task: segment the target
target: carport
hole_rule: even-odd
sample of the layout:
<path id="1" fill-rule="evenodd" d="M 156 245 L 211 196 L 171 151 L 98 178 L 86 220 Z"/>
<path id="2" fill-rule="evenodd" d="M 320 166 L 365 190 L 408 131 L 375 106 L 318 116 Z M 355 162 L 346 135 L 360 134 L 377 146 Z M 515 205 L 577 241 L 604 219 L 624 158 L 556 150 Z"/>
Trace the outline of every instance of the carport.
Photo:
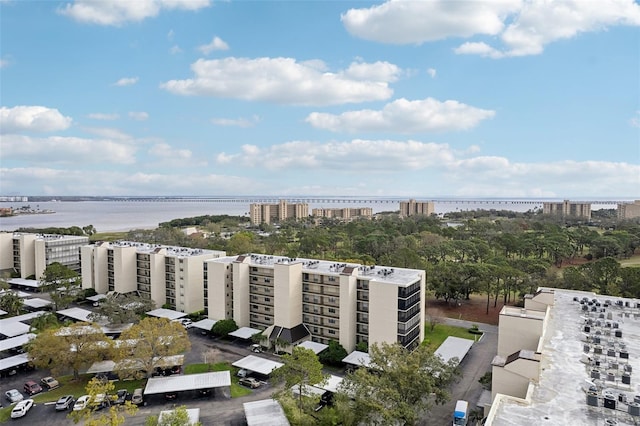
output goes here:
<path id="1" fill-rule="evenodd" d="M 30 299 L 25 299 L 23 300 L 23 304 L 33 310 L 37 310 L 45 308 L 51 306 L 53 303 L 50 301 L 45 299 L 39 298 L 28 298 Z"/>
<path id="2" fill-rule="evenodd" d="M 192 326 L 201 330 L 204 331 L 210 332 L 212 328 L 212 327 L 219 321 L 207 318 L 196 322 L 192 323 Z"/>
<path id="3" fill-rule="evenodd" d="M 438 356 L 446 363 L 447 363 L 454 358 L 458 358 L 458 364 L 462 362 L 474 343 L 473 340 L 451 336 L 449 336 L 438 348 L 433 354 Z"/>
<path id="4" fill-rule="evenodd" d="M 0 323 L 0 334 L 1 334 L 9 338 L 11 338 L 25 334 L 29 332 L 31 328 L 31 326 L 18 321 L 9 321 L 5 320 Z"/>
<path id="5" fill-rule="evenodd" d="M 146 312 L 146 315 L 151 316 L 162 318 L 166 318 L 170 320 L 174 320 L 182 318 L 188 315 L 186 313 L 173 310 L 164 308 L 159 308 L 154 310 Z"/>
<path id="6" fill-rule="evenodd" d="M 73 308 L 65 309 L 57 311 L 56 314 L 73 319 L 73 320 L 85 322 L 93 322 L 89 319 L 89 315 L 93 312 L 88 310 L 80 308 L 74 307 Z"/>
<path id="7" fill-rule="evenodd" d="M 283 366 L 284 364 L 264 358 L 253 355 L 249 355 L 231 364 L 235 367 L 257 373 L 264 376 L 268 376 L 275 370 Z"/>
<path id="8" fill-rule="evenodd" d="M 0 340 L 0 352 L 6 351 L 12 349 L 21 347 L 27 343 L 37 335 L 31 333 L 27 333 L 29 334 L 24 334 L 11 338 L 3 340 Z"/>
<path id="9" fill-rule="evenodd" d="M 26 353 L 0 359 L 0 372 L 4 372 L 15 368 L 30 363 L 29 358 L 27 353 Z"/>
<path id="10" fill-rule="evenodd" d="M 323 351 L 328 348 L 328 345 L 316 342 L 310 341 L 305 341 L 296 346 L 311 350 L 317 355 Z"/>
<path id="11" fill-rule="evenodd" d="M 42 285 L 41 281 L 35 280 L 26 279 L 18 278 L 13 278 L 8 281 L 8 284 L 13 287 L 16 287 L 20 289 L 28 289 L 32 291 L 36 291 L 41 289 Z"/>
<path id="12" fill-rule="evenodd" d="M 221 389 L 222 394 L 227 398 L 230 398 L 231 377 L 229 371 L 222 371 L 218 372 L 213 372 L 194 374 L 163 377 L 156 377 L 148 379 L 144 392 L 144 396 L 179 392 Z"/>
<path id="13" fill-rule="evenodd" d="M 371 362 L 369 353 L 358 351 L 354 351 L 341 361 L 352 366 L 359 367 L 370 367 Z"/>
<path id="14" fill-rule="evenodd" d="M 235 337 L 241 339 L 248 340 L 252 338 L 252 336 L 258 333 L 262 333 L 262 330 L 252 328 L 248 327 L 241 327 L 233 332 L 229 333 L 229 336 Z"/>
<path id="15" fill-rule="evenodd" d="M 249 426 L 289 426 L 290 424 L 280 404 L 276 401 L 272 399 L 249 402 L 243 403 L 247 425 Z"/>

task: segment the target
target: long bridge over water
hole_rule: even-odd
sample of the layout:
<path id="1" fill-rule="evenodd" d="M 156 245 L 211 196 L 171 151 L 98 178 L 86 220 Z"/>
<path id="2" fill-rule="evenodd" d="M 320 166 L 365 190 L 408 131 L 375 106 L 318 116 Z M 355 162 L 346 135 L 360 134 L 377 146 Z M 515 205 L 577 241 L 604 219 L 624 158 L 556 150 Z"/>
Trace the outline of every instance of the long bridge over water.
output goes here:
<path id="1" fill-rule="evenodd" d="M 105 201 L 138 202 L 191 202 L 214 203 L 261 203 L 276 204 L 282 200 L 292 203 L 322 204 L 326 203 L 341 204 L 396 204 L 402 201 L 407 201 L 409 198 L 389 197 L 336 197 L 300 196 L 283 196 L 279 197 L 273 196 L 221 197 L 179 197 L 108 197 Z M 422 202 L 426 201 L 441 204 L 459 204 L 513 205 L 541 205 L 546 202 L 559 203 L 563 200 L 543 199 L 487 199 L 433 198 L 421 198 L 416 201 Z M 576 203 L 598 205 L 612 205 L 630 202 L 630 200 L 601 200 L 570 200 L 571 203 Z"/>

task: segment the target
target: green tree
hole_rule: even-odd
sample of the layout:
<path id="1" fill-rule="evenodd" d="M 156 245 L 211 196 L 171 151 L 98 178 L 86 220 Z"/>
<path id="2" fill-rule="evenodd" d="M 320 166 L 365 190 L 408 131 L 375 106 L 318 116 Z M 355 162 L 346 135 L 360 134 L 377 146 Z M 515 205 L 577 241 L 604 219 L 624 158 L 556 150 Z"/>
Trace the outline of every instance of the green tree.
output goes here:
<path id="1" fill-rule="evenodd" d="M 139 321 L 143 314 L 155 309 L 155 301 L 141 297 L 131 293 L 124 295 L 112 295 L 100 301 L 100 306 L 96 308 L 89 318 L 96 321 L 106 318 L 110 324 L 120 324 L 135 323 Z"/>
<path id="2" fill-rule="evenodd" d="M 87 368 L 95 362 L 109 357 L 112 352 L 112 340 L 105 335 L 100 327 L 94 324 L 79 322 L 63 328 L 57 329 L 49 328 L 38 334 L 33 340 L 29 342 L 27 348 L 30 359 L 37 368 L 49 368 L 55 376 L 61 374 L 69 368 L 73 370 L 74 379 L 78 379 L 80 370 Z"/>
<path id="3" fill-rule="evenodd" d="M 291 354 L 286 354 L 281 358 L 284 365 L 273 373 L 274 380 L 284 382 L 284 390 L 281 392 L 291 395 L 291 389 L 295 388 L 298 394 L 298 408 L 300 412 L 307 411 L 313 407 L 304 403 L 305 391 L 305 387 L 316 385 L 323 386 L 326 382 L 327 378 L 322 371 L 322 365 L 317 356 L 312 350 L 296 346 L 293 349 Z M 315 406 L 318 400 L 315 400 L 313 406 Z M 278 399 L 278 394 L 275 398 Z"/>
<path id="4" fill-rule="evenodd" d="M 117 372 L 123 376 L 131 374 L 151 376 L 155 367 L 162 365 L 164 358 L 183 353 L 189 350 L 191 346 L 186 330 L 180 323 L 171 321 L 165 318 L 147 317 L 124 331 L 120 336 L 120 341 L 131 340 L 135 345 L 124 345 L 119 348 L 117 357 L 121 371 Z"/>
<path id="5" fill-rule="evenodd" d="M 223 319 L 225 320 L 220 320 L 215 323 L 212 327 L 211 331 L 213 335 L 221 337 L 226 338 L 228 334 L 238 329 L 236 322 L 232 319 Z"/>
<path id="6" fill-rule="evenodd" d="M 253 251 L 254 245 L 254 234 L 250 232 L 237 232 L 230 238 L 227 244 L 227 252 L 230 254 L 244 254 L 249 253 Z"/>
<path id="7" fill-rule="evenodd" d="M 0 296 L 0 309 L 6 311 L 9 316 L 16 316 L 20 314 L 22 310 L 24 304 L 23 299 L 19 297 L 17 293 L 11 290 L 4 290 Z"/>
<path id="8" fill-rule="evenodd" d="M 323 364 L 338 365 L 342 365 L 342 361 L 348 354 L 346 350 L 339 342 L 331 339 L 328 343 L 328 347 L 319 354 L 319 359 Z"/>
<path id="9" fill-rule="evenodd" d="M 81 289 L 81 279 L 77 272 L 58 262 L 54 262 L 46 267 L 40 280 L 41 284 L 45 290 L 49 291 L 51 299 L 54 305 L 54 310 L 64 309 L 70 305 L 75 299 L 79 297 Z"/>
<path id="10" fill-rule="evenodd" d="M 51 328 L 58 328 L 61 324 L 58 319 L 55 313 L 47 312 L 37 317 L 32 320 L 30 326 L 31 326 L 30 331 L 38 333 Z"/>
<path id="11" fill-rule="evenodd" d="M 97 231 L 94 226 L 90 224 L 81 228 L 86 235 L 91 236 L 98 232 Z"/>
<path id="12" fill-rule="evenodd" d="M 161 415 L 157 415 L 146 417 L 145 426 L 202 426 L 201 422 L 190 422 L 189 415 L 186 406 L 182 405 L 182 406 L 177 407 L 172 410 Z"/>
<path id="13" fill-rule="evenodd" d="M 137 406 L 128 401 L 121 405 L 111 404 L 115 396 L 113 394 L 115 387 L 113 383 L 107 380 L 103 380 L 96 378 L 92 378 L 88 383 L 85 389 L 87 395 L 89 395 L 89 401 L 87 405 L 84 409 L 77 411 L 73 411 L 67 416 L 77 423 L 82 421 L 85 426 L 118 426 L 124 424 L 127 416 L 132 416 L 136 414 L 138 410 Z M 106 406 L 107 410 L 101 410 L 101 404 Z M 104 398 L 103 402 L 97 403 L 101 398 Z"/>
<path id="14" fill-rule="evenodd" d="M 453 361 L 446 365 L 423 344 L 411 352 L 397 343 L 393 344 L 384 343 L 379 346 L 370 345 L 370 368 L 359 368 L 346 376 L 339 391 L 342 396 L 342 401 L 347 401 L 342 409 L 345 416 L 355 417 L 359 424 L 374 424 L 385 425 L 389 424 L 412 425 L 417 424 L 419 418 L 427 415 L 433 403 L 440 404 L 449 399 L 448 386 L 457 377 Z"/>

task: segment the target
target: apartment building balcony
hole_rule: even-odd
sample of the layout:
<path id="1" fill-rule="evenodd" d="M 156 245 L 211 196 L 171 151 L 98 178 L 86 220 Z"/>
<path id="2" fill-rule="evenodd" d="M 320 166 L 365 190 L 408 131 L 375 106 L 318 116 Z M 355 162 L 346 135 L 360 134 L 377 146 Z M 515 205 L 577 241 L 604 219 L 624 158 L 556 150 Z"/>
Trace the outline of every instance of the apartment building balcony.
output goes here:
<path id="1" fill-rule="evenodd" d="M 369 321 L 368 322 L 369 318 L 368 313 L 362 313 L 358 312 L 356 316 L 356 323 L 365 324 L 363 325 L 368 325 Z"/>
<path id="2" fill-rule="evenodd" d="M 357 300 L 360 301 L 369 301 L 369 295 L 368 291 L 361 290 L 357 290 Z"/>
<path id="3" fill-rule="evenodd" d="M 264 296 L 273 297 L 273 288 L 259 285 L 255 285 L 253 284 L 251 285 L 250 286 L 250 295 L 259 295 Z"/>

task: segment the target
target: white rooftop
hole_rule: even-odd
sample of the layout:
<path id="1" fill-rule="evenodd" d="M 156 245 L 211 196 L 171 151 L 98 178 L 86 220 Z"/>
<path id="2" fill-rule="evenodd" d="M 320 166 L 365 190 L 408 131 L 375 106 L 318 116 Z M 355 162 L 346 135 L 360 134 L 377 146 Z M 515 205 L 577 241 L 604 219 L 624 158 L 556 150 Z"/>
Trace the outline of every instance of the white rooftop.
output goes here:
<path id="1" fill-rule="evenodd" d="M 100 246 L 107 247 L 131 247 L 136 249 L 136 252 L 150 254 L 158 252 L 165 252 L 163 254 L 180 257 L 186 257 L 206 255 L 217 256 L 225 256 L 226 252 L 222 251 L 191 248 L 176 246 L 171 246 L 130 241 L 117 241 L 113 242 L 103 242 Z"/>
<path id="2" fill-rule="evenodd" d="M 193 327 L 208 331 L 210 331 L 215 323 L 217 322 L 217 320 L 209 319 L 208 318 L 192 323 Z"/>
<path id="3" fill-rule="evenodd" d="M 117 362 L 110 360 L 106 360 L 94 362 L 85 373 L 91 374 L 107 372 L 129 369 L 142 368 L 141 363 L 137 360 L 124 360 Z M 184 355 L 172 355 L 174 356 L 155 357 L 153 363 L 154 367 L 161 367 L 166 368 L 184 364 Z M 118 340 L 114 341 L 118 343 Z"/>
<path id="4" fill-rule="evenodd" d="M 107 298 L 107 295 L 105 294 L 98 294 L 96 295 L 87 297 L 86 299 L 93 302 L 97 302 L 99 301 Z"/>
<path id="5" fill-rule="evenodd" d="M 169 392 L 176 392 L 203 389 L 210 389 L 222 387 L 231 387 L 231 377 L 229 371 L 221 371 L 219 372 L 212 372 L 196 374 L 181 375 L 177 375 L 165 377 L 157 377 L 148 379 L 144 392 L 145 395 Z"/>
<path id="6" fill-rule="evenodd" d="M 5 290 L 0 290 L 0 295 L 4 294 L 5 293 L 14 293 L 19 297 L 25 299 L 23 298 L 29 297 L 32 295 L 31 294 L 26 292 L 13 289 L 9 289 Z"/>
<path id="7" fill-rule="evenodd" d="M 10 357 L 0 359 L 0 372 L 29 362 L 29 358 L 27 352 L 22 354 L 17 355 Z"/>
<path id="8" fill-rule="evenodd" d="M 242 327 L 228 334 L 230 336 L 242 339 L 249 339 L 254 335 L 263 331 L 256 329 L 248 327 Z"/>
<path id="9" fill-rule="evenodd" d="M 316 355 L 318 354 L 327 348 L 328 348 L 328 345 L 316 342 L 310 341 L 305 341 L 298 345 L 300 347 L 312 350 Z"/>
<path id="10" fill-rule="evenodd" d="M 602 393 L 606 389 L 615 388 L 614 395 L 624 393 L 629 401 L 633 401 L 635 394 L 640 396 L 640 301 L 600 295 L 584 292 L 556 289 L 554 295 L 555 302 L 551 309 L 541 350 L 541 370 L 539 383 L 531 385 L 527 400 L 497 396 L 486 426 L 531 426 L 543 424 L 564 425 L 596 425 L 615 424 L 624 426 L 637 424 L 627 412 L 626 404 L 618 403 L 622 408 L 615 410 L 603 407 Z M 601 303 L 610 300 L 613 304 L 606 308 L 605 316 L 611 313 L 613 319 L 603 321 L 618 322 L 618 329 L 610 328 L 611 335 L 602 334 L 604 353 L 612 346 L 618 354 L 621 343 L 625 345 L 629 355 L 627 359 L 602 355 L 602 362 L 616 360 L 621 365 L 627 363 L 633 368 L 629 386 L 620 381 L 620 370 L 602 370 L 605 376 L 608 371 L 616 371 L 618 375 L 615 381 L 594 380 L 601 393 L 598 407 L 588 406 L 582 384 L 591 377 L 590 372 L 594 367 L 581 362 L 585 356 L 594 357 L 593 346 L 587 355 L 584 351 L 587 334 L 582 331 L 586 320 L 599 318 L 600 312 L 583 311 L 580 303 L 573 300 L 574 297 L 596 299 Z M 615 337 L 613 330 L 621 330 L 621 337 Z M 616 305 L 616 301 L 623 301 L 623 306 Z M 614 418 L 616 423 L 606 423 Z M 624 302 L 629 302 L 629 306 L 624 306 Z"/>
<path id="11" fill-rule="evenodd" d="M 170 320 L 179 319 L 188 315 L 182 312 L 164 308 L 159 308 L 145 313 L 148 314 L 146 315 L 163 318 L 166 318 Z"/>
<path id="12" fill-rule="evenodd" d="M 10 338 L 25 334 L 29 332 L 31 327 L 28 325 L 18 321 L 8 321 L 4 320 L 0 322 L 0 334 Z"/>
<path id="13" fill-rule="evenodd" d="M 342 377 L 334 375 L 329 375 L 327 380 L 325 384 L 321 385 L 316 384 L 314 385 L 303 385 L 303 394 L 306 395 L 322 395 L 326 391 L 334 393 L 338 392 L 338 388 L 344 379 Z M 298 394 L 298 385 L 293 386 L 292 390 L 294 394 Z"/>
<path id="14" fill-rule="evenodd" d="M 22 346 L 27 343 L 37 335 L 32 333 L 28 333 L 13 337 L 8 339 L 0 340 L 0 352 L 15 348 Z"/>
<path id="15" fill-rule="evenodd" d="M 8 312 L 1 309 L 0 310 L 0 316 L 5 315 L 8 313 Z"/>
<path id="16" fill-rule="evenodd" d="M 93 312 L 88 310 L 80 308 L 75 307 L 56 311 L 57 314 L 65 316 L 79 321 L 90 322 L 89 316 Z"/>
<path id="17" fill-rule="evenodd" d="M 249 355 L 231 364 L 235 367 L 247 370 L 261 374 L 265 376 L 271 374 L 275 370 L 283 366 L 284 364 L 264 358 L 253 355 Z"/>
<path id="18" fill-rule="evenodd" d="M 48 300 L 40 298 L 31 298 L 29 299 L 24 299 L 23 303 L 27 306 L 36 309 L 38 309 L 46 307 L 52 305 L 52 302 Z"/>
<path id="19" fill-rule="evenodd" d="M 473 340 L 450 336 L 438 347 L 434 354 L 440 356 L 445 363 L 448 363 L 451 359 L 456 358 L 458 359 L 458 363 L 462 362 L 462 361 L 474 343 Z"/>
<path id="20" fill-rule="evenodd" d="M 7 282 L 11 285 L 17 285 L 25 287 L 38 288 L 42 286 L 41 282 L 37 280 L 18 278 L 12 278 Z"/>
<path id="21" fill-rule="evenodd" d="M 243 403 L 247 425 L 249 426 L 289 426 L 290 424 L 287 419 L 282 408 L 278 402 L 272 399 L 264 400 Z"/>
<path id="22" fill-rule="evenodd" d="M 342 362 L 353 365 L 360 366 L 369 367 L 371 362 L 369 353 L 358 351 L 354 351 L 343 359 Z"/>

